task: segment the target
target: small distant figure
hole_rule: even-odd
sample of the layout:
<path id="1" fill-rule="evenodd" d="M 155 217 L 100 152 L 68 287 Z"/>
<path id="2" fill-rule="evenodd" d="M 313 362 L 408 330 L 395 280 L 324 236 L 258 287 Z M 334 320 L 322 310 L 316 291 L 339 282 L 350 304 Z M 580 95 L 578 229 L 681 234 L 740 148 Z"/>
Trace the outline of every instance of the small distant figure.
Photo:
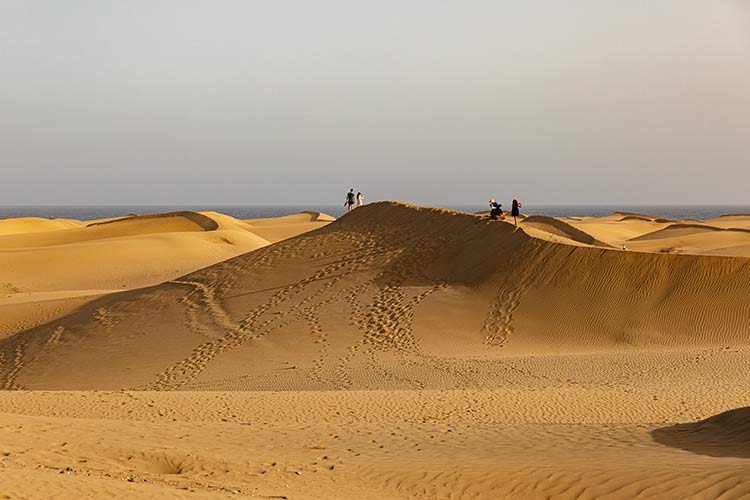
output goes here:
<path id="1" fill-rule="evenodd" d="M 356 196 L 356 206 L 359 207 L 363 206 L 364 202 L 364 195 L 360 192 L 358 192 Z"/>
<path id="2" fill-rule="evenodd" d="M 522 203 L 515 199 L 513 199 L 512 203 L 511 214 L 514 219 L 514 224 L 517 228 L 517 222 L 518 218 L 520 215 L 520 208 L 522 208 Z"/>
<path id="3" fill-rule="evenodd" d="M 354 209 L 355 205 L 355 195 L 354 190 L 352 187 L 349 192 L 348 192 L 346 196 L 346 200 L 344 204 L 347 208 L 348 213 L 349 212 Z"/>
<path id="4" fill-rule="evenodd" d="M 505 216 L 503 210 L 502 205 L 493 198 L 489 200 L 490 212 L 490 219 L 495 220 L 504 220 Z"/>

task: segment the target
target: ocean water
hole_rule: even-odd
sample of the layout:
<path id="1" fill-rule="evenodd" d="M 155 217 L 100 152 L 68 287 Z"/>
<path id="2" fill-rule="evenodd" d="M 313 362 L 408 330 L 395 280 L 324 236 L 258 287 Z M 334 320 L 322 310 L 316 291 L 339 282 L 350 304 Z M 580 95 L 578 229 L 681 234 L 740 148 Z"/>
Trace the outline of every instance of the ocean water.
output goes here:
<path id="1" fill-rule="evenodd" d="M 304 210 L 319 211 L 337 217 L 343 215 L 346 211 L 342 205 L 174 205 L 90 206 L 36 206 L 0 206 L 0 218 L 30 217 L 53 218 L 69 218 L 81 220 L 89 220 L 123 216 L 131 214 L 149 214 L 183 210 L 200 211 L 217 211 L 239 219 L 246 219 L 282 216 L 297 213 Z M 670 219 L 696 219 L 703 220 L 729 214 L 750 214 L 750 205 L 686 205 L 680 206 L 662 205 L 538 205 L 525 203 L 521 212 L 530 215 L 545 215 L 557 217 L 572 216 L 590 216 L 595 217 L 607 215 L 617 211 L 637 212 Z M 447 204 L 439 207 L 471 213 L 488 210 L 487 205 L 455 205 Z M 510 209 L 510 204 L 504 208 Z"/>

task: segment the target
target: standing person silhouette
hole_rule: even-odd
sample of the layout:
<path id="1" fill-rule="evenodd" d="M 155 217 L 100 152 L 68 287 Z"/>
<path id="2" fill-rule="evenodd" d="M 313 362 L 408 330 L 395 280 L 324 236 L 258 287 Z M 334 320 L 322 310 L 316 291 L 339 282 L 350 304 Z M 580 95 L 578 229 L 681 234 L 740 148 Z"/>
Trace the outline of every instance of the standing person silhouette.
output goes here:
<path id="1" fill-rule="evenodd" d="M 349 192 L 348 192 L 346 196 L 346 200 L 344 204 L 347 208 L 347 212 L 352 211 L 355 205 L 355 197 L 354 190 L 352 187 Z"/>
<path id="2" fill-rule="evenodd" d="M 514 199 L 513 199 L 512 203 L 511 214 L 513 216 L 514 220 L 514 224 L 517 228 L 517 220 L 520 215 L 520 209 L 522 205 L 518 200 Z"/>
<path id="3" fill-rule="evenodd" d="M 356 196 L 356 206 L 359 207 L 363 205 L 364 203 L 364 195 L 360 192 L 358 192 Z"/>

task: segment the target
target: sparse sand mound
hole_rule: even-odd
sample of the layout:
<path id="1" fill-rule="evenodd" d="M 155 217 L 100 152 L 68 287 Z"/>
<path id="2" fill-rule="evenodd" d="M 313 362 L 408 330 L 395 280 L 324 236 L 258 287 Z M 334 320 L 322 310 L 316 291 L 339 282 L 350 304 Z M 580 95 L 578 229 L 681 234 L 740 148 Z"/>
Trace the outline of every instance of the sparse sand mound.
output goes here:
<path id="1" fill-rule="evenodd" d="M 607 218 L 615 218 L 620 221 L 631 220 L 640 220 L 653 222 L 659 220 L 667 220 L 656 216 L 638 213 L 636 212 L 621 211 L 617 211 L 608 216 L 603 217 L 602 219 Z"/>
<path id="2" fill-rule="evenodd" d="M 380 202 L 360 208 L 320 230 L 290 239 L 152 288 L 108 296 L 63 319 L 1 342 L 0 353 L 19 362 L 2 365 L 5 387 L 79 389 L 136 387 L 160 389 L 193 388 L 297 389 L 453 387 L 460 386 L 483 387 L 500 381 L 491 353 L 575 352 L 585 350 L 686 348 L 750 344 L 747 295 L 750 290 L 750 259 L 661 255 L 558 244 L 531 237 L 507 224 L 498 224 L 463 213 Z"/>
<path id="3" fill-rule="evenodd" d="M 319 212 L 309 211 L 296 214 L 274 218 L 266 218 L 245 220 L 253 232 L 273 243 L 292 237 L 302 232 L 301 229 L 310 227 L 310 225 L 321 227 L 336 219 L 328 215 Z"/>
<path id="4" fill-rule="evenodd" d="M 58 231 L 64 229 L 80 227 L 84 224 L 79 221 L 67 219 L 54 219 L 32 218 L 23 218 L 0 219 L 0 236 L 12 234 L 44 232 L 49 231 Z"/>
<path id="5" fill-rule="evenodd" d="M 13 220 L 0 221 L 7 229 L 13 227 L 13 234 L 0 235 L 0 337 L 7 336 L 62 316 L 94 297 L 119 291 L 153 285 L 270 244 L 268 240 L 255 233 L 248 224 L 228 216 L 216 213 L 175 212 L 164 214 L 130 216 L 91 223 L 77 221 Z M 293 227 L 287 227 L 287 236 L 319 228 L 325 222 L 303 223 L 297 220 Z M 306 213 L 300 219 L 311 219 Z"/>
<path id="6" fill-rule="evenodd" d="M 733 221 L 731 220 L 738 221 L 746 221 L 750 220 L 750 214 L 725 214 L 710 220 L 713 221 Z"/>
<path id="7" fill-rule="evenodd" d="M 588 233 L 569 224 L 557 218 L 542 216 L 531 216 L 524 219 L 521 226 L 525 230 L 532 228 L 540 232 L 531 235 L 544 238 L 544 233 L 559 236 L 576 243 L 595 246 L 609 247 L 610 245 L 598 240 Z"/>
<path id="8" fill-rule="evenodd" d="M 704 224 L 682 223 L 672 224 L 664 228 L 632 239 L 631 241 L 637 241 L 661 239 L 677 237 L 692 236 L 705 233 L 715 232 L 730 231 L 750 233 L 750 230 L 734 228 L 722 228 Z"/>
<path id="9" fill-rule="evenodd" d="M 616 248 L 624 247 L 629 250 L 635 250 L 641 252 L 750 257 L 750 224 L 745 227 L 743 217 L 719 218 L 704 222 L 691 220 L 675 221 L 638 215 L 628 215 L 623 217 L 620 212 L 610 216 L 595 218 L 585 218 L 578 220 L 566 217 L 565 221 L 595 238 Z"/>
<path id="10" fill-rule="evenodd" d="M 736 214 L 738 215 L 728 215 L 722 216 L 706 221 L 710 225 L 718 227 L 727 228 L 750 229 L 750 215 Z"/>
<path id="11" fill-rule="evenodd" d="M 628 247 L 635 250 L 652 252 L 727 255 L 743 257 L 750 257 L 750 229 L 734 227 L 718 227 L 706 224 L 684 223 L 678 223 L 628 240 Z"/>
<path id="12" fill-rule="evenodd" d="M 631 216 L 625 216 L 619 219 L 618 222 L 631 221 L 642 221 L 659 223 L 663 224 L 673 222 L 672 220 L 664 218 L 651 218 L 640 216 L 635 216 L 629 215 Z"/>
<path id="13" fill-rule="evenodd" d="M 305 211 L 301 213 L 310 216 L 310 222 L 318 221 L 331 222 L 335 220 L 335 218 L 327 214 L 321 212 L 313 211 Z"/>
<path id="14" fill-rule="evenodd" d="M 292 224 L 308 222 L 331 222 L 336 220 L 334 217 L 320 212 L 312 211 L 304 211 L 299 213 L 285 216 L 270 218 L 265 218 L 247 219 L 246 222 L 254 226 L 277 226 L 285 224 Z"/>
<path id="15" fill-rule="evenodd" d="M 121 218 L 109 220 L 101 222 L 95 222 L 88 224 L 88 227 L 108 225 L 116 224 L 121 226 L 124 223 L 170 219 L 177 219 L 182 218 L 194 223 L 198 227 L 205 231 L 214 231 L 220 227 L 216 220 L 204 214 L 190 211 L 178 211 L 166 213 L 142 215 L 133 215 Z"/>
<path id="16" fill-rule="evenodd" d="M 86 224 L 63 230 L 13 234 L 0 236 L 0 249 L 25 248 L 34 248 L 84 243 L 99 240 L 159 234 L 213 231 L 218 228 L 217 222 L 207 216 L 193 212 L 177 212 L 175 213 L 133 216 Z"/>

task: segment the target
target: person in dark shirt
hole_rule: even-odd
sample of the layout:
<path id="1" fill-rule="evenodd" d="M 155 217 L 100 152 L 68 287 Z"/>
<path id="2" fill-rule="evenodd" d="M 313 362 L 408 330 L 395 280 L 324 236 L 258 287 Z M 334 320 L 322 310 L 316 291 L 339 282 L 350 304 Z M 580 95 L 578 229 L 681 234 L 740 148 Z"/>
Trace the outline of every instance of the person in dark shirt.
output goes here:
<path id="1" fill-rule="evenodd" d="M 356 201 L 355 196 L 354 190 L 353 188 L 347 193 L 346 198 L 346 200 L 344 205 L 347 207 L 347 211 L 352 211 L 355 206 Z"/>
<path id="2" fill-rule="evenodd" d="M 504 220 L 505 218 L 503 211 L 502 205 L 493 198 L 489 201 L 490 211 L 490 218 L 493 220 L 498 220 L 496 219 Z"/>
<path id="3" fill-rule="evenodd" d="M 518 218 L 520 215 L 520 209 L 522 205 L 518 200 L 514 199 L 512 203 L 511 214 L 513 216 L 514 220 L 514 224 L 517 228 L 517 222 Z"/>

